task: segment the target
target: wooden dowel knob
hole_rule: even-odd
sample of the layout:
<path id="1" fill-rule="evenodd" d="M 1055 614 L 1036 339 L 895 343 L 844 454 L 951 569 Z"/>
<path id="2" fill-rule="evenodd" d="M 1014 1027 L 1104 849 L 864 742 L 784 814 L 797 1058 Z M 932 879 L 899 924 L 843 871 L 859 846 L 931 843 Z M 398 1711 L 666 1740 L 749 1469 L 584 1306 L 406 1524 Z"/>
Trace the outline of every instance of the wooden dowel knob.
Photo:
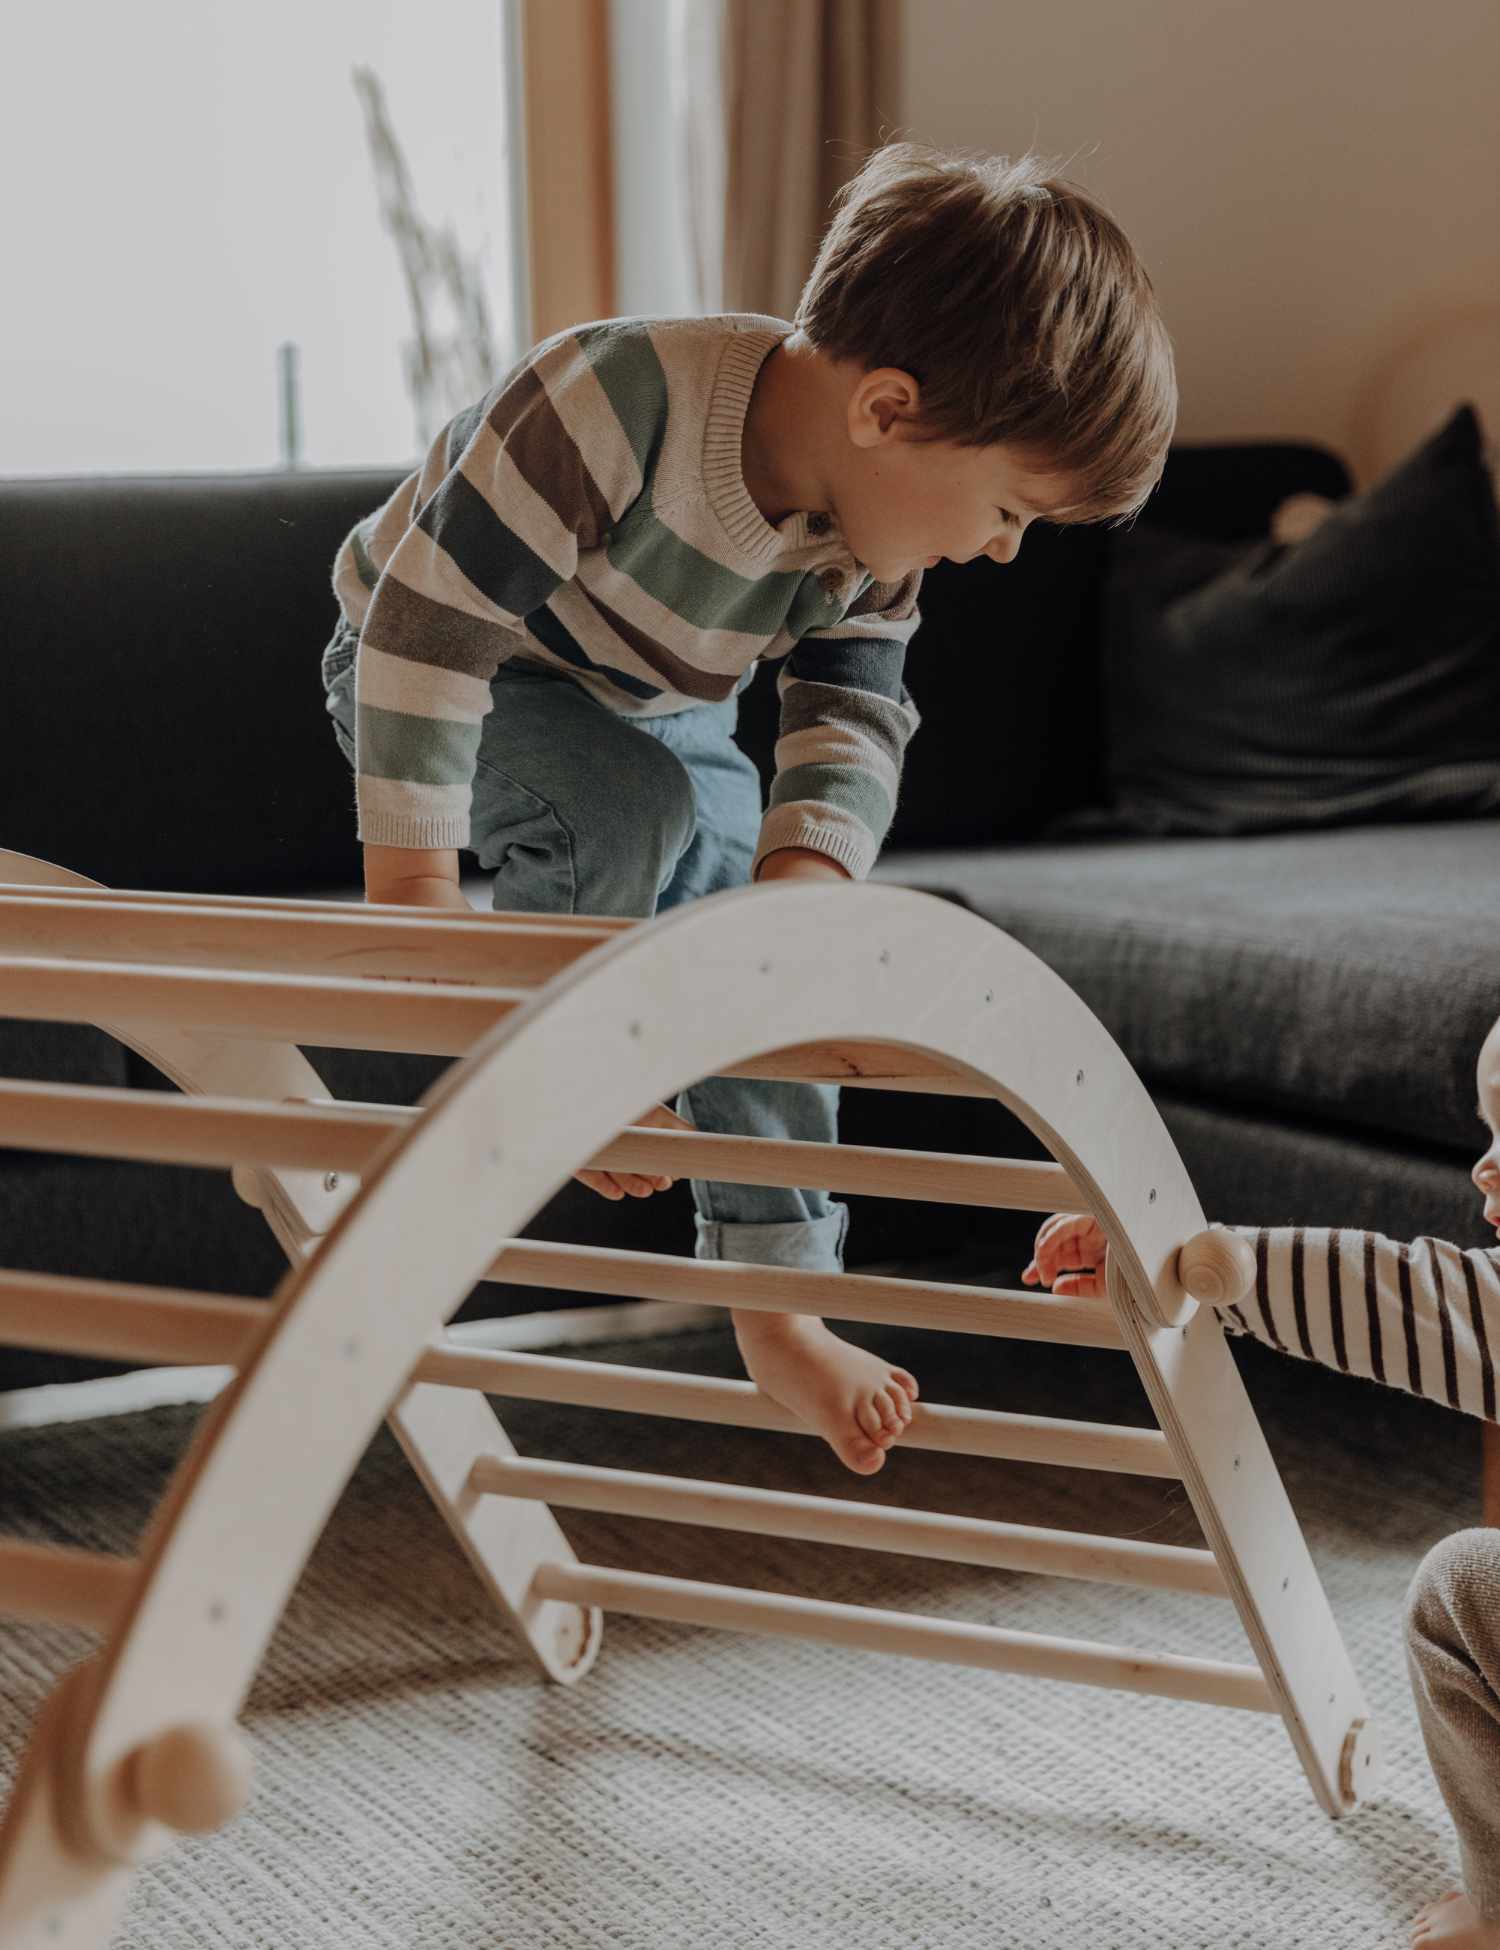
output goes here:
<path id="1" fill-rule="evenodd" d="M 1245 1297 L 1254 1285 L 1256 1266 L 1254 1251 L 1247 1240 L 1235 1234 L 1220 1230 L 1210 1229 L 1193 1236 L 1179 1248 L 1177 1262 L 1179 1282 L 1194 1299 L 1211 1306 L 1230 1305 Z"/>
<path id="2" fill-rule="evenodd" d="M 215 1831 L 241 1812 L 248 1799 L 254 1762 L 248 1747 L 236 1729 L 192 1723 L 171 1729 L 137 1750 L 133 1767 L 131 1796 L 138 1812 L 182 1833 L 194 1834 Z"/>

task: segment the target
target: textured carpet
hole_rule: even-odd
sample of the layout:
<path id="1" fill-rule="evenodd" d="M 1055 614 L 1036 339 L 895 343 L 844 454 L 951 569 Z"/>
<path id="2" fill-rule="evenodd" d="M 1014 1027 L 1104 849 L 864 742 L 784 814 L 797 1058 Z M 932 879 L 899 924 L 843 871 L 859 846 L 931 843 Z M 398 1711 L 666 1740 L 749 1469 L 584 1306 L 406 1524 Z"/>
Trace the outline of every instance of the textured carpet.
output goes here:
<path id="1" fill-rule="evenodd" d="M 706 1950 L 912 1950 L 1136 1950 L 1404 1944 L 1412 1912 L 1453 1880 L 1453 1839 L 1422 1751 L 1405 1675 L 1399 1620 L 1406 1582 L 1427 1545 L 1476 1518 L 1477 1427 L 1441 1411 L 1244 1345 L 1235 1349 L 1386 1739 L 1387 1783 L 1378 1801 L 1338 1825 L 1319 1813 L 1277 1719 L 883 1656 L 611 1617 L 599 1666 L 575 1690 L 544 1686 L 504 1638 L 441 1520 L 384 1432 L 362 1462 L 284 1617 L 243 1718 L 258 1760 L 248 1814 L 223 1833 L 183 1847 L 139 1876 L 119 1943 L 131 1950 Z M 559 1518 L 582 1559 L 1213 1657 L 1248 1656 L 1233 1610 L 1223 1603 L 564 1512 Z M 855 1483 L 817 1442 L 529 1404 L 500 1405 L 520 1450 L 1187 1543 L 1201 1541 L 1179 1485 L 907 1452 L 871 1484 Z M 198 1412 L 174 1407 L 0 1437 L 0 1530 L 129 1549 Z M 919 1373 L 927 1398 L 1122 1421 L 1150 1419 L 1127 1357 L 854 1329 Z M 72 1631 L 0 1629 L 0 1772 L 10 1774 L 40 1698 L 88 1643 Z M 725 1331 L 595 1350 L 599 1357 L 716 1374 L 739 1372 Z"/>

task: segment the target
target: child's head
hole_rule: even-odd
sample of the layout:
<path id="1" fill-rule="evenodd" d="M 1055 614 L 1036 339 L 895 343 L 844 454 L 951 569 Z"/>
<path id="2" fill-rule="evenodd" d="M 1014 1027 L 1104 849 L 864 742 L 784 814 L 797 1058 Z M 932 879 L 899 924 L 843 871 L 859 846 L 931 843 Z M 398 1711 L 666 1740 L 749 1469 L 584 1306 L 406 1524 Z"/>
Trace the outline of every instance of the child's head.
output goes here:
<path id="1" fill-rule="evenodd" d="M 1138 511 L 1160 476 L 1176 417 L 1177 393 L 1171 348 L 1147 274 L 1122 230 L 1092 198 L 1037 157 L 969 159 L 896 143 L 877 151 L 843 193 L 797 308 L 798 334 L 849 377 L 848 430 L 854 447 L 838 513 L 853 552 L 883 581 L 944 555 L 962 560 L 983 553 L 1009 561 L 1031 516 L 1071 522 L 1125 520 Z"/>
<path id="2" fill-rule="evenodd" d="M 1491 1027 L 1481 1049 L 1477 1065 L 1478 1106 L 1481 1119 L 1488 1131 L 1490 1142 L 1470 1174 L 1484 1198 L 1484 1216 L 1500 1233 L 1500 1018 Z"/>

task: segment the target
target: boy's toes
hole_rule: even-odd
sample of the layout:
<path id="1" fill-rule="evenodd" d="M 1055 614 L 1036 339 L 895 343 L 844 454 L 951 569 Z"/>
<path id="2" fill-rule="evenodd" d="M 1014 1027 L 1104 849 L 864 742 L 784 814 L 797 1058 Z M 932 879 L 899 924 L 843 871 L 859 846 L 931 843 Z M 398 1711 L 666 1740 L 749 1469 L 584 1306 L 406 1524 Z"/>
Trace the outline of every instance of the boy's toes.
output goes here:
<path id="1" fill-rule="evenodd" d="M 885 1432 L 885 1420 L 876 1397 L 857 1399 L 854 1410 L 854 1419 L 859 1430 L 873 1441 L 878 1441 Z"/>
<path id="2" fill-rule="evenodd" d="M 858 1435 L 853 1435 L 842 1441 L 836 1441 L 833 1445 L 837 1454 L 847 1467 L 856 1473 L 867 1475 L 877 1473 L 883 1466 L 886 1458 L 884 1448 Z"/>
<path id="3" fill-rule="evenodd" d="M 891 1370 L 893 1379 L 907 1395 L 911 1404 L 915 1404 L 919 1397 L 919 1389 L 916 1380 L 907 1370 L 897 1368 Z"/>
<path id="4" fill-rule="evenodd" d="M 905 1421 L 900 1408 L 901 1394 L 898 1389 L 882 1389 L 876 1392 L 874 1402 L 885 1430 L 892 1434 L 899 1434 L 904 1429 Z"/>

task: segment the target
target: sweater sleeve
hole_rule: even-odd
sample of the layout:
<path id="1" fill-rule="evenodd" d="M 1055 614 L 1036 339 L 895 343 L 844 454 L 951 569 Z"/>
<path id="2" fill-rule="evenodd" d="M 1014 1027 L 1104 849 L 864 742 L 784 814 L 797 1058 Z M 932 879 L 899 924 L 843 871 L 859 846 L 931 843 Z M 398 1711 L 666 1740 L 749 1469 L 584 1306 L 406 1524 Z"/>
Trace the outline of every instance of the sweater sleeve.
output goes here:
<path id="1" fill-rule="evenodd" d="M 870 583 L 839 623 L 805 632 L 786 658 L 778 675 L 780 721 L 773 782 L 756 852 L 755 869 L 772 850 L 795 847 L 826 853 L 856 878 L 864 878 L 874 864 L 893 817 L 906 746 L 920 719 L 903 679 L 904 654 L 920 620 L 916 599 L 921 579 L 919 571 L 894 584 Z"/>
<path id="2" fill-rule="evenodd" d="M 516 647 L 515 627 L 574 575 L 580 550 L 596 547 L 641 489 L 640 459 L 610 401 L 608 366 L 611 339 L 582 333 L 549 340 L 477 406 L 456 418 L 437 438 L 418 477 L 403 487 L 410 514 L 378 568 L 358 528 L 349 540 L 356 571 L 371 589 L 361 627 L 355 679 L 358 834 L 362 842 L 413 848 L 458 848 L 468 844 L 473 773 L 493 675 Z M 372 538 L 391 526 L 391 503 L 371 522 Z"/>
<path id="3" fill-rule="evenodd" d="M 1252 1294 L 1222 1311 L 1227 1327 L 1249 1333 L 1281 1350 L 1354 1373 L 1492 1421 L 1497 1419 L 1494 1357 L 1500 1346 L 1500 1250 L 1467 1249 L 1426 1236 L 1404 1244 L 1368 1231 L 1306 1228 L 1233 1229 L 1256 1250 L 1256 1278 Z"/>

